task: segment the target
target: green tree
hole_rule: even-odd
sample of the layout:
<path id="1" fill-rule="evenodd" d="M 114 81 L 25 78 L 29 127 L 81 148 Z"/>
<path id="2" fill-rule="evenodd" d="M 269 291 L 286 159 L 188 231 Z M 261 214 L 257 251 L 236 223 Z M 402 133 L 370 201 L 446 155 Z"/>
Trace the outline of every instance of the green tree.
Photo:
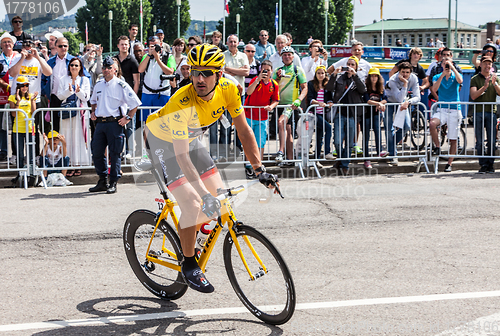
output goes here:
<path id="1" fill-rule="evenodd" d="M 305 44 L 309 36 L 323 40 L 325 35 L 325 12 L 323 0 L 297 0 L 291 1 L 283 2 L 282 15 L 282 32 L 289 32 L 294 38 L 293 44 Z M 240 37 L 245 41 L 249 41 L 252 37 L 257 40 L 260 30 L 264 29 L 269 32 L 269 41 L 273 42 L 276 36 L 274 23 L 275 21 L 275 2 L 263 2 L 259 0 L 230 0 L 229 5 L 230 14 L 226 18 L 226 36 L 236 33 L 236 14 L 240 14 Z M 352 26 L 352 1 L 348 0 L 330 0 L 328 19 L 328 44 L 344 42 L 346 34 Z M 216 28 L 222 32 L 223 28 L 222 19 Z"/>
<path id="2" fill-rule="evenodd" d="M 68 41 L 68 46 L 69 46 L 68 50 L 69 54 L 74 55 L 78 55 L 80 51 L 80 47 L 79 46 L 81 42 L 82 44 L 82 40 L 79 35 L 80 34 L 74 34 L 70 32 L 64 32 L 63 35 Z"/>
<path id="3" fill-rule="evenodd" d="M 152 25 L 156 25 L 158 29 L 162 29 L 164 32 L 164 42 L 171 44 L 177 37 L 178 24 L 176 0 L 152 0 L 151 4 L 152 8 L 153 18 L 148 31 L 149 35 L 153 35 Z M 190 7 L 189 0 L 182 0 L 180 8 L 180 36 L 183 36 L 189 26 L 191 21 L 189 11 Z"/>
<path id="4" fill-rule="evenodd" d="M 87 21 L 89 34 L 89 42 L 103 45 L 105 52 L 109 52 L 109 24 L 110 24 L 108 12 L 113 10 L 112 31 L 112 39 L 111 44 L 114 51 L 116 51 L 117 38 L 122 35 L 128 36 L 128 28 L 131 23 L 135 23 L 140 25 L 140 0 L 110 0 L 106 1 L 98 0 L 87 0 L 86 6 L 81 7 L 77 10 L 76 19 L 81 39 L 85 40 L 85 24 Z M 151 2 L 148 0 L 143 0 L 143 30 L 147 38 L 147 32 L 150 28 L 152 18 L 153 18 Z"/>

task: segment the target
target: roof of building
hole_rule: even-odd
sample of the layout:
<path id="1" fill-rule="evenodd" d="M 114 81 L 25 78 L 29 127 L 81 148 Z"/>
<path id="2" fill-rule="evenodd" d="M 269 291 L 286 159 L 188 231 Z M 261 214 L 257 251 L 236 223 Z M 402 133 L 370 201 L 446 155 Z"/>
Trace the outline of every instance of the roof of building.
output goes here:
<path id="1" fill-rule="evenodd" d="M 427 29 L 429 30 L 448 29 L 448 18 L 437 18 L 417 19 L 407 18 L 405 19 L 388 19 L 383 21 L 383 27 L 384 31 L 401 30 L 422 30 Z M 382 21 L 378 21 L 378 22 L 355 29 L 356 32 L 382 31 Z M 457 21 L 457 30 L 481 31 L 482 29 Z M 455 20 L 451 20 L 451 28 L 455 29 Z"/>

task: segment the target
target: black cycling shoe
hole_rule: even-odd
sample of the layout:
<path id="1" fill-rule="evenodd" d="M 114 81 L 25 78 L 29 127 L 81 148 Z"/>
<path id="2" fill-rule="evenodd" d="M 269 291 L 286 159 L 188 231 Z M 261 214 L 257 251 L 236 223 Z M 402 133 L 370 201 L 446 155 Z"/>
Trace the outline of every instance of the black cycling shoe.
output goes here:
<path id="1" fill-rule="evenodd" d="M 185 271 L 182 268 L 182 274 L 189 287 L 197 291 L 204 293 L 211 293 L 214 291 L 214 287 L 210 284 L 203 273 L 199 267 L 191 270 Z"/>

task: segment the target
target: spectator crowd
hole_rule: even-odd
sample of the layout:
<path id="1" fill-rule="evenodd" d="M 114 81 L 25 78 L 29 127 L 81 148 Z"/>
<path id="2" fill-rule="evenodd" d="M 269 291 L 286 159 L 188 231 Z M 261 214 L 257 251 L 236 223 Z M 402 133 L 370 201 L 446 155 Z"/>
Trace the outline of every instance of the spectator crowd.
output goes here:
<path id="1" fill-rule="evenodd" d="M 411 127 L 409 111 L 420 102 L 423 94 L 429 89 L 429 102 L 444 102 L 429 119 L 432 154 L 442 155 L 438 129 L 446 124 L 449 141 L 449 155 L 457 154 L 458 129 L 463 121 L 459 94 L 464 82 L 461 68 L 453 59 L 453 52 L 439 41 L 430 41 L 429 47 L 440 46 L 435 55 L 435 60 L 426 71 L 419 63 L 423 55 L 421 48 L 412 48 L 407 59 L 400 60 L 390 72 L 388 81 L 384 80 L 379 70 L 363 58 L 364 45 L 356 41 L 352 44 L 351 55 L 329 64 L 329 54 L 319 39 L 308 38 L 308 56 L 302 58 L 292 47 L 292 36 L 287 33 L 277 36 L 273 45 L 266 30 L 260 30 L 258 41 L 244 45 L 237 35 L 230 35 L 223 42 L 221 33 L 215 30 L 210 42 L 221 49 L 225 56 L 224 75 L 238 86 L 248 123 L 254 132 L 263 159 L 266 145 L 270 139 L 277 141 L 273 159 L 281 166 L 291 165 L 304 153 L 320 160 L 334 160 L 337 168 L 344 175 L 349 173 L 349 160 L 352 155 L 364 158 L 364 167 L 371 170 L 373 158 L 398 165 L 397 150 Z M 88 43 L 80 55 L 69 55 L 68 41 L 59 31 L 46 34 L 47 45 L 33 39 L 22 30 L 22 19 L 17 16 L 12 19 L 14 30 L 0 36 L 0 103 L 11 108 L 13 112 L 3 112 L 0 119 L 0 161 L 6 161 L 19 168 L 26 164 L 25 144 L 33 140 L 36 164 L 53 172 L 62 167 L 61 172 L 68 177 L 81 175 L 81 168 L 95 164 L 100 180 L 94 191 L 116 192 L 116 183 L 121 174 L 119 161 L 145 155 L 142 135 L 134 139 L 133 132 L 142 129 L 149 114 L 166 104 L 176 91 L 190 83 L 187 55 L 192 47 L 203 43 L 199 36 L 175 39 L 171 46 L 164 41 L 164 32 L 160 29 L 143 44 L 137 40 L 138 25 L 131 24 L 127 33 L 116 39 L 117 54 L 103 59 L 103 46 Z M 494 155 L 496 139 L 496 102 L 500 93 L 500 81 L 495 64 L 500 40 L 497 44 L 489 43 L 471 59 L 476 71 L 470 83 L 470 101 L 485 103 L 468 114 L 473 118 L 477 153 L 486 156 Z M 209 132 L 210 154 L 215 161 L 223 162 L 241 154 L 242 146 L 231 126 L 231 116 L 226 112 L 221 120 L 211 126 Z M 494 172 L 493 158 L 481 158 L 480 173 Z M 106 175 L 105 158 L 111 163 L 109 184 L 101 178 Z M 248 164 L 245 168 L 248 179 L 256 176 Z M 300 117 L 309 123 L 309 129 L 301 129 Z M 40 107 L 49 110 L 36 113 L 32 122 L 26 123 Z M 452 171 L 452 156 L 445 167 L 445 171 Z M 308 116 L 298 114 L 313 105 Z M 370 148 L 371 132 L 376 144 Z M 120 128 L 107 125 L 110 119 Z M 8 157 L 8 143 L 10 143 L 12 156 Z M 303 136 L 309 140 L 304 149 Z M 146 107 L 135 113 L 139 105 Z"/>

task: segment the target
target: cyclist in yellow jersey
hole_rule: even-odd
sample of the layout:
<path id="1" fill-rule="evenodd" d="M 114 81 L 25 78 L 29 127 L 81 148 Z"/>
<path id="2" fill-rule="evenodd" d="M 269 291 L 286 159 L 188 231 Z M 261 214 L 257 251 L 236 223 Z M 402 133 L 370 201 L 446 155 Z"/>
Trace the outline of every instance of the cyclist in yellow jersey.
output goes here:
<path id="1" fill-rule="evenodd" d="M 166 185 L 174 196 L 182 212 L 179 222 L 179 234 L 184 257 L 181 267 L 183 275 L 190 287 L 201 292 L 209 293 L 215 291 L 198 266 L 195 255 L 196 226 L 220 215 L 220 202 L 215 198 L 217 189 L 223 187 L 222 180 L 212 159 L 197 137 L 207 130 L 209 126 L 222 117 L 225 110 L 230 112 L 247 158 L 251 163 L 262 184 L 269 188 L 278 181 L 277 177 L 266 172 L 260 160 L 260 153 L 253 133 L 246 121 L 241 104 L 239 92 L 235 84 L 223 78 L 221 70 L 224 65 L 224 56 L 217 46 L 203 44 L 191 49 L 188 55 L 188 63 L 191 67 L 192 83 L 178 90 L 165 106 L 157 112 L 149 116 L 146 123 L 146 145 L 153 164 L 159 173 L 163 173 Z"/>

